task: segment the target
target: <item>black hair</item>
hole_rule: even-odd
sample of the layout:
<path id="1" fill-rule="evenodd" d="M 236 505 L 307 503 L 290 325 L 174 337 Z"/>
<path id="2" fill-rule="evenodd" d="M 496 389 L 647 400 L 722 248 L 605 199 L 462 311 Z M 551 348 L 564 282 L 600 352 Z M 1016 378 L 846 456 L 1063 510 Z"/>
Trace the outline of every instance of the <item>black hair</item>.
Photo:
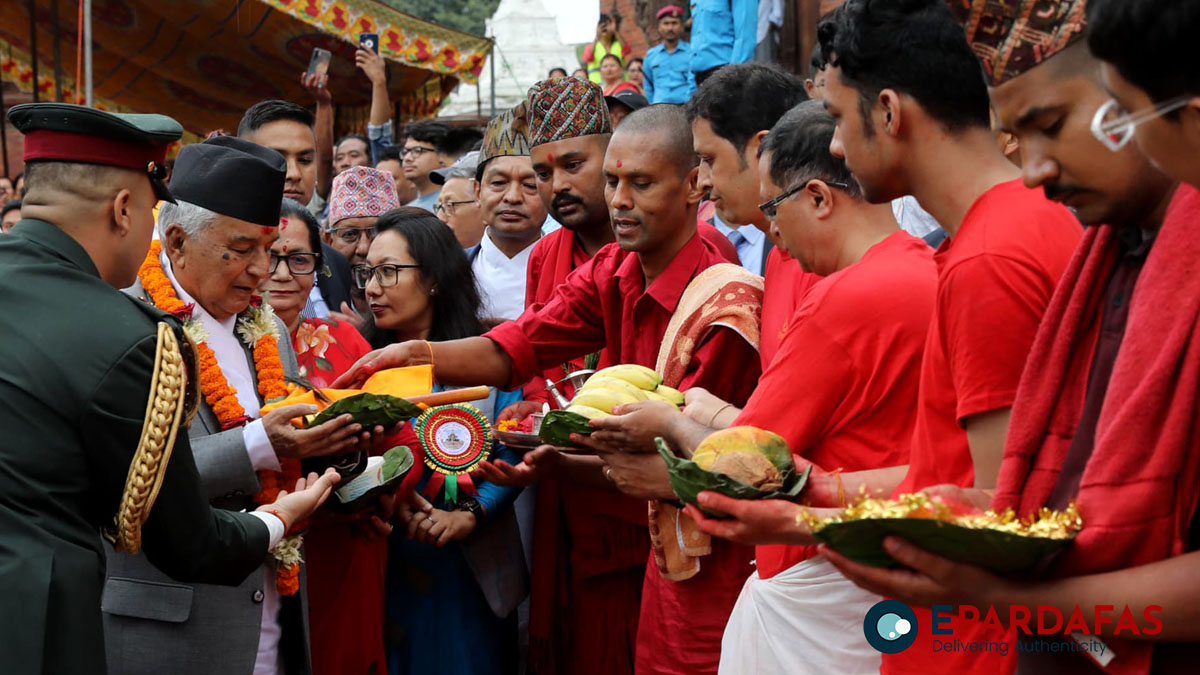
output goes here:
<path id="1" fill-rule="evenodd" d="M 547 79 L 553 78 L 556 72 L 561 72 L 564 78 L 569 75 L 565 68 L 559 67 L 554 67 L 549 70 L 547 77 Z"/>
<path id="2" fill-rule="evenodd" d="M 614 53 L 608 53 L 601 59 L 600 63 L 603 64 L 605 60 L 610 59 L 610 58 L 616 60 L 618 64 L 624 67 L 624 62 L 621 57 Z"/>
<path id="3" fill-rule="evenodd" d="M 953 133 L 974 128 L 990 128 L 990 106 L 987 88 L 978 60 L 967 42 L 963 28 L 950 12 L 944 0 L 849 0 L 818 26 L 818 37 L 826 63 L 838 68 L 843 80 L 858 91 L 866 135 L 874 133 L 868 121 L 870 111 L 880 91 L 889 88 L 910 96 L 932 117 Z"/>
<path id="4" fill-rule="evenodd" d="M 4 203 L 2 207 L 0 207 L 0 220 L 11 211 L 20 209 L 22 205 L 22 200 L 18 198 L 19 199 L 12 199 Z"/>
<path id="5" fill-rule="evenodd" d="M 817 71 L 824 70 L 826 63 L 822 50 L 822 45 L 818 42 L 814 44 L 814 45 L 810 55 L 810 65 L 814 73 Z"/>
<path id="6" fill-rule="evenodd" d="M 759 149 L 759 156 L 770 152 L 770 179 L 778 186 L 786 190 L 801 182 L 815 178 L 823 180 L 839 182 L 847 185 L 846 192 L 855 197 L 861 197 L 861 189 L 843 160 L 832 155 L 829 150 L 836 126 L 836 121 L 824 108 L 823 101 L 809 100 L 798 105 L 784 115 L 765 138 Z"/>
<path id="7" fill-rule="evenodd" d="M 473 150 L 483 140 L 483 132 L 473 127 L 451 127 L 444 142 L 436 149 L 441 153 L 456 159 Z"/>
<path id="8" fill-rule="evenodd" d="M 315 216 L 308 208 L 297 201 L 289 198 L 282 198 L 280 217 L 289 219 L 288 226 L 294 225 L 296 221 L 302 222 L 307 229 L 309 236 L 309 244 L 312 250 L 323 258 L 320 231 L 320 226 Z"/>
<path id="9" fill-rule="evenodd" d="M 403 150 L 402 146 L 394 145 L 388 145 L 381 148 L 376 159 L 376 165 L 384 161 L 391 160 L 401 162 Z"/>
<path id="10" fill-rule="evenodd" d="M 750 139 L 761 131 L 768 130 L 791 108 L 809 98 L 799 78 L 776 67 L 752 63 L 723 66 L 700 85 L 693 94 L 685 108 L 689 122 L 699 119 L 707 120 L 716 135 L 730 142 L 736 149 L 744 166 L 744 151 Z"/>
<path id="11" fill-rule="evenodd" d="M 414 207 L 401 207 L 382 214 L 376 224 L 378 234 L 394 230 L 405 238 L 410 255 L 420 267 L 419 271 L 423 278 L 436 293 L 431 295 L 432 323 L 429 341 L 453 340 L 482 335 L 486 329 L 479 317 L 482 302 L 468 258 L 449 227 L 426 210 Z M 394 341 L 385 331 L 377 329 L 369 340 L 376 349 Z"/>
<path id="12" fill-rule="evenodd" d="M 644 68 L 644 59 L 640 57 L 635 57 L 628 60 L 627 66 L 631 65 L 635 62 L 642 64 Z"/>
<path id="13" fill-rule="evenodd" d="M 624 118 L 613 135 L 645 134 L 653 140 L 663 144 L 665 151 L 677 165 L 682 176 L 700 163 L 694 149 L 690 122 L 680 106 L 671 104 L 660 103 L 647 106 L 632 112 Z"/>
<path id="14" fill-rule="evenodd" d="M 237 136 L 245 138 L 265 125 L 280 120 L 295 121 L 312 129 L 315 122 L 314 114 L 307 109 L 289 101 L 281 100 L 266 100 L 255 104 L 246 110 L 238 125 Z"/>
<path id="15" fill-rule="evenodd" d="M 1184 95 L 1200 95 L 1200 66 L 1197 62 L 1195 40 L 1200 27 L 1200 4 L 1192 0 L 1180 0 L 1173 2 L 1138 0 L 1092 0 L 1087 7 L 1088 24 L 1087 43 L 1093 55 L 1112 64 L 1124 79 L 1145 91 L 1151 99 L 1157 103 Z"/>
<path id="16" fill-rule="evenodd" d="M 418 142 L 431 144 L 438 152 L 442 152 L 451 133 L 451 129 L 447 124 L 431 120 L 423 120 L 412 123 L 405 128 L 405 137 Z"/>
<path id="17" fill-rule="evenodd" d="M 365 135 L 357 133 L 349 133 L 338 139 L 334 146 L 335 149 L 348 140 L 360 140 L 365 144 L 369 153 L 370 143 Z"/>

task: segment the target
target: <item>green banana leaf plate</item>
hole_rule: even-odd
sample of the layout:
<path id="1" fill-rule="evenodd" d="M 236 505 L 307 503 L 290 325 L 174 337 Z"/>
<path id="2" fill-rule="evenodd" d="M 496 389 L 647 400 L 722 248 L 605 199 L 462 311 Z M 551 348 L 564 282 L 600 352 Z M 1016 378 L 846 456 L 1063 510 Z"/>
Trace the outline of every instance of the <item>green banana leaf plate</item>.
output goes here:
<path id="1" fill-rule="evenodd" d="M 390 449 L 382 456 L 373 456 L 368 459 L 367 467 L 365 471 L 347 482 L 338 485 L 326 504 L 331 510 L 348 514 L 356 513 L 374 505 L 380 496 L 387 494 L 396 490 L 414 464 L 415 458 L 408 446 L 397 446 Z"/>
<path id="2" fill-rule="evenodd" d="M 581 415 L 563 410 L 552 410 L 547 412 L 543 420 L 538 434 L 542 441 L 550 445 L 561 447 L 570 447 L 574 446 L 570 439 L 570 433 L 578 433 L 584 435 L 589 435 L 595 430 L 589 425 L 590 420 Z"/>
<path id="3" fill-rule="evenodd" d="M 954 561 L 975 565 L 1000 573 L 1011 573 L 1031 570 L 1047 556 L 1058 552 L 1070 543 L 1072 539 L 1057 539 L 1030 537 L 997 530 L 970 528 L 933 518 L 906 518 L 878 519 L 864 518 L 825 525 L 813 535 L 843 555 L 862 564 L 878 567 L 903 567 L 884 550 L 882 543 L 886 536 L 898 536 L 925 550 Z"/>
<path id="4" fill-rule="evenodd" d="M 398 423 L 420 416 L 424 412 L 420 407 L 404 399 L 388 395 L 377 395 L 366 392 L 338 400 L 313 417 L 306 427 L 314 427 L 344 414 L 352 414 L 355 422 L 367 429 L 377 426 L 390 427 Z"/>
<path id="5" fill-rule="evenodd" d="M 668 468 L 670 484 L 677 497 L 684 503 L 696 505 L 709 517 L 720 518 L 729 517 L 724 514 L 701 507 L 695 499 L 701 491 L 711 490 L 736 499 L 778 499 L 791 500 L 798 496 L 805 486 L 811 467 L 806 467 L 803 472 L 797 473 L 793 464 L 789 461 L 785 462 L 773 461 L 783 476 L 783 488 L 772 491 L 764 491 L 725 475 L 704 470 L 690 460 L 678 457 L 672 453 L 664 439 L 656 438 L 656 445 Z"/>

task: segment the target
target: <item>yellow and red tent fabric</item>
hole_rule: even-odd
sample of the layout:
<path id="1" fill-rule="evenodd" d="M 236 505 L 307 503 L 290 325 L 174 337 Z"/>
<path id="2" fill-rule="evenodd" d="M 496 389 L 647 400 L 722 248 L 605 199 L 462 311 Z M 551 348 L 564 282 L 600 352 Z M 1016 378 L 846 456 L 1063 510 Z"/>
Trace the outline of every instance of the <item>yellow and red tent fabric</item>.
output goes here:
<path id="1" fill-rule="evenodd" d="M 370 84 L 355 66 L 353 55 L 361 32 L 378 33 L 381 53 L 389 60 L 389 90 L 403 118 L 432 116 L 458 81 L 476 82 L 491 45 L 490 41 L 412 17 L 373 0 L 93 0 L 93 80 L 95 101 L 112 109 L 163 113 L 177 118 L 188 130 L 201 135 L 215 129 L 234 130 L 243 111 L 260 100 L 280 98 L 311 106 L 311 98 L 300 83 L 314 47 L 331 50 L 330 87 L 336 106 L 352 108 L 369 105 Z M 58 28 L 64 101 L 78 93 L 74 80 L 77 32 L 77 0 L 35 0 L 39 98 L 50 101 L 54 95 L 52 3 L 58 2 Z M 30 21 L 27 1 L 12 1 L 0 15 L 0 79 L 32 92 Z"/>

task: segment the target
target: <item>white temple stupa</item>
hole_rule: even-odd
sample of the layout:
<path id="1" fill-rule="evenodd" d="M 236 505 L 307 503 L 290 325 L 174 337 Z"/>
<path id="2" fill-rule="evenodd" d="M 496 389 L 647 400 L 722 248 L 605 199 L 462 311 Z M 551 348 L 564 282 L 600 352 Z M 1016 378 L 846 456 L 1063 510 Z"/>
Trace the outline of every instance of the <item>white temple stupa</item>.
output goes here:
<path id="1" fill-rule="evenodd" d="M 516 106 L 534 83 L 545 78 L 551 68 L 562 67 L 569 73 L 578 67 L 574 45 L 563 42 L 565 31 L 570 31 L 572 36 L 579 37 L 578 24 L 594 26 L 599 6 L 585 0 L 502 0 L 494 14 L 487 22 L 486 35 L 495 39 L 495 105 L 497 111 Z M 438 115 L 443 116 L 475 114 L 478 109 L 487 117 L 491 112 L 492 63 L 487 63 L 481 73 L 478 86 L 460 84 Z M 579 43 L 589 39 L 585 33 Z M 580 22 L 580 9 L 585 16 Z"/>

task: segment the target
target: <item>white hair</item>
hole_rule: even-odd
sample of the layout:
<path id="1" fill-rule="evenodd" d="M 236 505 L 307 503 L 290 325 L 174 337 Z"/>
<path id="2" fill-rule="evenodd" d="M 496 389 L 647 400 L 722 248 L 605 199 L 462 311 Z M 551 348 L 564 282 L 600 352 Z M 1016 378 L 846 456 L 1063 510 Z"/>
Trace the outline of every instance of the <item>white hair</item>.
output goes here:
<path id="1" fill-rule="evenodd" d="M 157 223 L 157 229 L 160 240 L 166 241 L 166 229 L 173 224 L 179 224 L 189 237 L 195 237 L 200 231 L 214 223 L 218 219 L 219 214 L 200 206 L 179 200 L 177 203 L 163 202 L 159 211 Z"/>

